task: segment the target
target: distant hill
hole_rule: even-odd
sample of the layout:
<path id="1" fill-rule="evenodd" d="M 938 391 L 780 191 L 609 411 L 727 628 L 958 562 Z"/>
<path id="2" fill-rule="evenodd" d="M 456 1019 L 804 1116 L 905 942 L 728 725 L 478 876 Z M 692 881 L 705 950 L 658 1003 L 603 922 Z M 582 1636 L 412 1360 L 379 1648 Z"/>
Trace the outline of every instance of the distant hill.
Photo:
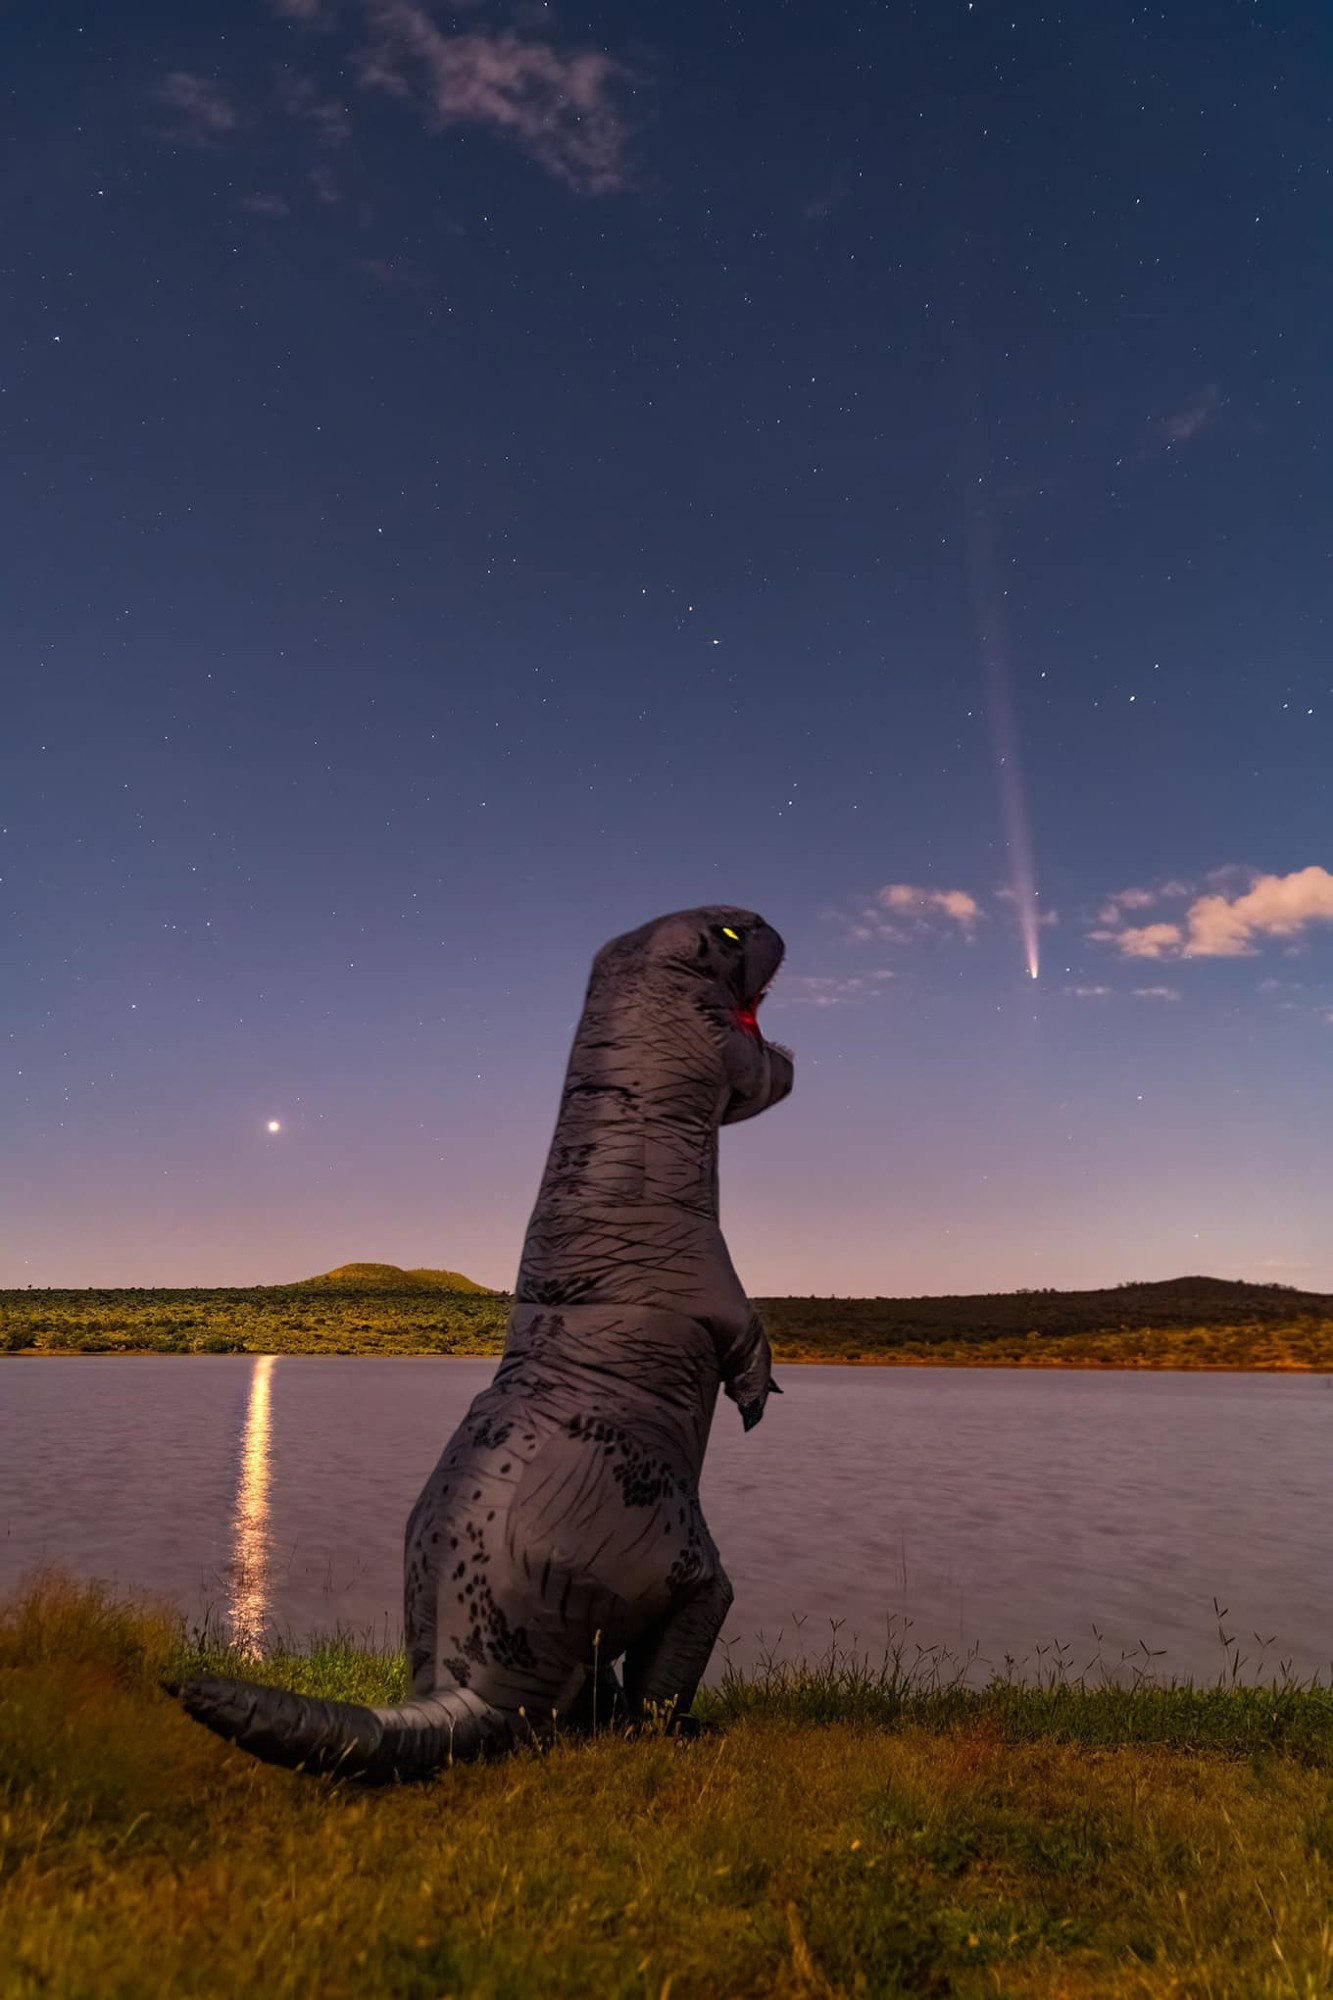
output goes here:
<path id="1" fill-rule="evenodd" d="M 431 1290 L 488 1294 L 491 1290 L 460 1273 L 423 1267 L 407 1269 L 384 1263 L 350 1263 L 298 1283 L 305 1287 L 335 1287 L 382 1288 L 388 1290 Z"/>
<path id="2" fill-rule="evenodd" d="M 977 1342 L 1015 1333 L 1060 1336 L 1153 1327 L 1163 1329 L 1333 1318 L 1333 1296 L 1301 1291 L 1287 1285 L 1250 1283 L 1203 1276 L 1185 1277 L 1078 1292 L 1036 1288 L 991 1295 L 937 1295 L 903 1298 L 787 1298 L 756 1301 L 772 1335 L 808 1339 L 837 1328 L 839 1336 L 856 1334 L 873 1343 L 929 1342 L 960 1338 Z"/>

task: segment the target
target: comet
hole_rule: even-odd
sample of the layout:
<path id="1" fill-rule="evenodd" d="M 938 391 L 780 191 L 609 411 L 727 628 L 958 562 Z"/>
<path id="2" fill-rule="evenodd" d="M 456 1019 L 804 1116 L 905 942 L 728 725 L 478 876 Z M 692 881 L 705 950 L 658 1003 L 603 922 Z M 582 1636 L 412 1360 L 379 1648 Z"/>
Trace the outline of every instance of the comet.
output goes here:
<path id="1" fill-rule="evenodd" d="M 983 670 L 1001 819 L 1009 857 L 1010 889 L 1015 907 L 1028 973 L 1035 982 L 1040 969 L 1040 931 L 1034 845 L 1020 758 L 1016 692 L 1002 588 L 999 583 L 994 522 L 983 489 L 979 487 L 970 513 L 968 566 L 978 650 Z"/>
<path id="2" fill-rule="evenodd" d="M 1035 982 L 1040 970 L 1039 896 L 1031 822 L 1022 773 L 1015 680 L 993 508 L 985 477 L 976 468 L 985 453 L 976 449 L 968 472 L 965 568 L 977 649 L 983 673 L 1001 820 L 1008 853 L 1009 893 L 1014 905 L 1028 973 Z M 972 396 L 972 443 L 980 448 L 983 422 L 979 396 Z"/>

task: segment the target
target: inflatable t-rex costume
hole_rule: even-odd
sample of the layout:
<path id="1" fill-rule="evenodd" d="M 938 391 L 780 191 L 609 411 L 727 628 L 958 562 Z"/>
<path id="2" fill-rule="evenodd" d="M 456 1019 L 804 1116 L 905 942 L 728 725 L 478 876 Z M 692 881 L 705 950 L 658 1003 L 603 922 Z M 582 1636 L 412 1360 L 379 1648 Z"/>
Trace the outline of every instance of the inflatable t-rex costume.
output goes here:
<path id="1" fill-rule="evenodd" d="M 755 1011 L 784 954 L 780 936 L 752 912 L 711 906 L 665 916 L 609 943 L 596 957 L 567 1073 L 556 1131 L 526 1240 L 501 1364 L 442 1454 L 407 1523 L 405 1555 L 405 1628 L 414 1697 L 400 1707 L 372 1709 L 206 1675 L 173 1688 L 194 1718 L 266 1761 L 375 1782 L 427 1776 L 451 1759 L 491 1754 L 548 1729 L 664 1707 L 687 1713 L 733 1596 L 699 1506 L 698 1480 L 720 1383 L 738 1405 L 747 1430 L 761 1419 L 772 1384 L 768 1343 L 731 1264 L 718 1224 L 717 1128 L 763 1112 L 792 1089 L 792 1058 L 762 1038 Z M 623 1693 L 610 1664 L 623 1656 Z"/>

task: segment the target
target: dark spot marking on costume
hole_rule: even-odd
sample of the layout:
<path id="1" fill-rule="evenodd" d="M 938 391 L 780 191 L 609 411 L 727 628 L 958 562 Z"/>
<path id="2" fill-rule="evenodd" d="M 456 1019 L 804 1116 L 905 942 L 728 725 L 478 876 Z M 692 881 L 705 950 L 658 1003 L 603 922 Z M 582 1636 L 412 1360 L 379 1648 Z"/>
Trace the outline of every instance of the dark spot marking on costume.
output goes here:
<path id="1" fill-rule="evenodd" d="M 472 1443 L 481 1450 L 500 1449 L 508 1440 L 513 1427 L 513 1419 L 495 1419 L 484 1416 L 471 1425 Z"/>
<path id="2" fill-rule="evenodd" d="M 489 1663 L 511 1670 L 534 1670 L 537 1664 L 525 1626 L 511 1625 L 502 1607 L 496 1604 L 488 1584 L 481 1578 L 468 1585 L 468 1597 L 475 1596 L 471 1606 L 473 1621 L 468 1637 L 461 1644 L 462 1653 L 478 1665 Z"/>

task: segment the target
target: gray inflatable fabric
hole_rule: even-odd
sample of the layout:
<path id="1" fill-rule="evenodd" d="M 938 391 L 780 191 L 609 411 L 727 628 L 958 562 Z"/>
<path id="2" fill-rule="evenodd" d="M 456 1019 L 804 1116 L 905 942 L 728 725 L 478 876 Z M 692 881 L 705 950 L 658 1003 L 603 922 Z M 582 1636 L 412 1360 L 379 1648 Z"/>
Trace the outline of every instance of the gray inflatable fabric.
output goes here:
<path id="1" fill-rule="evenodd" d="M 641 1716 L 655 1705 L 686 1716 L 733 1596 L 699 1506 L 698 1481 L 719 1387 L 738 1405 L 746 1430 L 761 1420 L 772 1383 L 768 1342 L 731 1264 L 718 1221 L 718 1129 L 775 1105 L 792 1089 L 792 1057 L 763 1039 L 755 1011 L 784 954 L 782 938 L 756 914 L 712 906 L 664 916 L 612 941 L 597 954 L 568 1068 L 556 1131 L 527 1235 L 501 1364 L 443 1452 L 409 1518 L 405 1549 L 405 1630 L 414 1697 L 395 1709 L 329 1702 L 211 1675 L 172 1686 L 192 1717 L 269 1762 L 373 1782 L 425 1777 L 452 1760 L 492 1754 L 554 1729 Z"/>

